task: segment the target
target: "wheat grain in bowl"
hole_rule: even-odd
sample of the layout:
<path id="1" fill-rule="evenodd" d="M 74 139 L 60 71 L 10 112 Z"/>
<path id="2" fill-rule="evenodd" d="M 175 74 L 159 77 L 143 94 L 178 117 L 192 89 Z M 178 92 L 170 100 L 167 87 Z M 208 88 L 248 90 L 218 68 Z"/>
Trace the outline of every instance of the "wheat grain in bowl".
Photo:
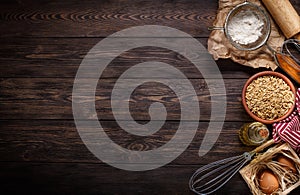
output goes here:
<path id="1" fill-rule="evenodd" d="M 281 78 L 276 76 L 270 75 L 265 75 L 255 79 L 247 86 L 245 94 L 245 98 L 247 106 L 251 112 L 259 118 L 265 120 L 275 120 L 280 118 L 287 114 L 289 110 L 294 106 L 295 100 L 294 94 L 289 85 Z"/>

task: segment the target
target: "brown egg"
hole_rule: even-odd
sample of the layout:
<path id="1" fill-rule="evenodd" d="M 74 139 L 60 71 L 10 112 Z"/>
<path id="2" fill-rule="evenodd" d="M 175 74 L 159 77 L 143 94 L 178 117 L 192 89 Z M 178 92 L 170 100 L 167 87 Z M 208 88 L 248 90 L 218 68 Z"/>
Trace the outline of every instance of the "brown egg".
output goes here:
<path id="1" fill-rule="evenodd" d="M 272 171 L 267 169 L 268 170 L 264 170 L 260 175 L 259 180 L 259 185 L 262 192 L 266 194 L 270 194 L 277 190 L 279 187 L 279 183 L 277 178 L 273 173 Z"/>
<path id="2" fill-rule="evenodd" d="M 283 155 L 280 155 L 277 159 L 278 162 L 282 164 L 288 169 L 292 171 L 294 173 L 298 172 L 297 171 L 296 166 L 295 168 L 295 164 L 293 160 Z"/>

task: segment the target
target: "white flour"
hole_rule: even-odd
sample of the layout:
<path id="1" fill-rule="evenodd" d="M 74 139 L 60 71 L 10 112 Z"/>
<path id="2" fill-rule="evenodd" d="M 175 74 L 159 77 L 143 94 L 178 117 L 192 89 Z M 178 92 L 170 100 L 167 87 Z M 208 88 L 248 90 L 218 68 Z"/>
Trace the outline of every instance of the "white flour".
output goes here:
<path id="1" fill-rule="evenodd" d="M 238 13 L 229 21 L 228 26 L 228 33 L 231 37 L 234 42 L 244 45 L 245 45 L 256 42 L 262 34 L 262 30 L 264 25 L 263 21 L 259 20 L 259 18 L 252 12 L 248 10 L 246 10 L 239 13 Z"/>

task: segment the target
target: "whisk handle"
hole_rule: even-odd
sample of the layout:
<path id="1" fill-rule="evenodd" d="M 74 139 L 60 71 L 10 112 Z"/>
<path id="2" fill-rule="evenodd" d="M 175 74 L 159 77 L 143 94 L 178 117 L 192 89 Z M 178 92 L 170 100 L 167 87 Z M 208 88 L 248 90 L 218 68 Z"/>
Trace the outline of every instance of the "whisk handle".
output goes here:
<path id="1" fill-rule="evenodd" d="M 275 143 L 273 139 L 270 140 L 259 146 L 251 152 L 255 153 L 259 152 L 268 147 Z"/>

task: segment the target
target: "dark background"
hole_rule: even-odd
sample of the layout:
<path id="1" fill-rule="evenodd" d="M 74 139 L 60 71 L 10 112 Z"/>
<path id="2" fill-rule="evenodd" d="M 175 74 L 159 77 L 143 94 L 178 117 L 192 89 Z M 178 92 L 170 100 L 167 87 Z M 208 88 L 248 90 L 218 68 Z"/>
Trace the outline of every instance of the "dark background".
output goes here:
<path id="1" fill-rule="evenodd" d="M 254 69 L 234 63 L 230 60 L 218 60 L 217 64 L 223 76 L 226 87 L 227 105 L 226 120 L 221 135 L 212 150 L 206 155 L 200 158 L 197 153 L 209 122 L 210 112 L 210 95 L 202 76 L 183 56 L 168 50 L 152 47 L 139 48 L 125 52 L 113 61 L 105 71 L 96 92 L 96 106 L 99 119 L 111 139 L 125 148 L 136 150 L 150 150 L 162 145 L 172 138 L 179 124 L 180 112 L 178 100 L 174 94 L 164 86 L 154 83 L 140 86 L 131 97 L 131 114 L 140 124 L 149 121 L 148 108 L 152 101 L 164 103 L 168 110 L 168 120 L 158 133 L 143 139 L 124 133 L 114 120 L 110 106 L 110 94 L 114 83 L 125 70 L 138 63 L 153 60 L 164 62 L 176 67 L 188 77 L 196 90 L 201 108 L 201 119 L 196 136 L 186 151 L 168 165 L 151 171 L 139 172 L 130 172 L 117 169 L 103 163 L 90 153 L 79 137 L 73 120 L 71 98 L 74 78 L 82 59 L 93 46 L 107 36 L 125 28 L 140 25 L 153 24 L 169 26 L 188 33 L 206 46 L 209 33 L 207 29 L 213 22 L 218 6 L 218 1 L 186 0 L 139 1 L 135 0 L 71 1 L 42 1 L 20 0 L 18 1 L 1 1 L 0 8 L 0 194 L 7 194 L 175 194 L 192 194 L 188 187 L 188 180 L 192 173 L 202 165 L 217 160 L 241 154 L 253 148 L 241 145 L 237 133 L 239 128 L 246 122 L 252 121 L 243 108 L 241 102 L 241 93 L 243 85 L 248 78 L 255 73 L 267 69 Z M 216 194 L 251 194 L 239 173 Z M 292 0 L 294 7 L 300 13 L 300 1 Z M 296 189 L 290 194 L 299 194 L 300 190 Z"/>

